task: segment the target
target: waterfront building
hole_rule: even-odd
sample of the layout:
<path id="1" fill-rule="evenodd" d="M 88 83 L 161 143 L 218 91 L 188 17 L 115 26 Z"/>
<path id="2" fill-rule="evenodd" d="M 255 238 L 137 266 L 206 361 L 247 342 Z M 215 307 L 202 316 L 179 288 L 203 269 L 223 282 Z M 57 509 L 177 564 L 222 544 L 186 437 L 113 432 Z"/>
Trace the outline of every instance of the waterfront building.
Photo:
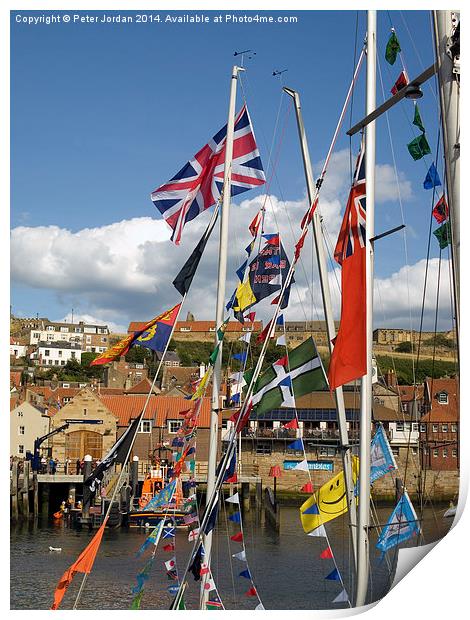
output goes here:
<path id="1" fill-rule="evenodd" d="M 420 439 L 423 468 L 440 472 L 459 470 L 459 390 L 457 380 L 453 379 L 426 379 L 424 389 L 424 414 L 420 420 Z"/>
<path id="2" fill-rule="evenodd" d="M 191 320 L 187 321 L 177 321 L 172 338 L 175 341 L 185 341 L 214 342 L 216 327 L 214 321 L 202 321 Z M 237 321 L 229 321 L 226 327 L 224 337 L 226 341 L 236 341 L 244 334 L 248 332 L 261 332 L 264 327 L 262 321 L 254 321 L 254 323 L 247 322 L 243 325 Z M 141 330 L 145 327 L 145 322 L 130 322 L 128 329 L 128 333 L 132 333 Z"/>
<path id="3" fill-rule="evenodd" d="M 83 351 L 101 353 L 105 351 L 109 345 L 109 328 L 105 325 L 88 324 L 82 321 L 77 323 L 59 322 L 53 322 L 46 319 L 40 323 L 37 327 L 31 328 L 29 341 L 31 345 L 37 345 L 41 342 L 67 342 L 79 344 Z"/>
<path id="4" fill-rule="evenodd" d="M 33 405 L 29 402 L 23 402 L 16 405 L 16 400 L 14 405 L 10 412 L 10 455 L 25 459 L 27 451 L 33 453 L 35 439 L 49 433 L 50 419 L 46 409 Z"/>

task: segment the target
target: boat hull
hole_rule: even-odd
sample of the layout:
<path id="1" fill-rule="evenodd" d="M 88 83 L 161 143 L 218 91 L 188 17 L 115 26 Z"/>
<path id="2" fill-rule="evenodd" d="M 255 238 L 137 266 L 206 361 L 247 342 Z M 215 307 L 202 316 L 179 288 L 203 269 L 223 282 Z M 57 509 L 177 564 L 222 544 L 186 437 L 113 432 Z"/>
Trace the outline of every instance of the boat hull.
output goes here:
<path id="1" fill-rule="evenodd" d="M 152 526 L 156 526 L 164 517 L 166 520 L 166 525 L 174 525 L 177 527 L 187 526 L 184 522 L 185 513 L 181 511 L 176 511 L 171 513 L 160 511 L 134 511 L 129 513 L 128 517 L 129 519 L 129 526 L 134 527 L 142 527 L 147 525 Z"/>

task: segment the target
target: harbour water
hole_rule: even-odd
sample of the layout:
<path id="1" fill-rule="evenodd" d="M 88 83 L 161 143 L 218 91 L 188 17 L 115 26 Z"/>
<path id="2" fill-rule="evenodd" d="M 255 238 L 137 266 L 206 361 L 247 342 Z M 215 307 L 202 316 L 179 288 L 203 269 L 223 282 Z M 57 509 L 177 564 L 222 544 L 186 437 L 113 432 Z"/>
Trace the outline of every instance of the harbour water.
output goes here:
<path id="1" fill-rule="evenodd" d="M 281 529 L 279 534 L 268 527 L 254 510 L 246 514 L 244 520 L 244 533 L 248 564 L 265 609 L 322 609 L 346 607 L 348 603 L 332 604 L 333 599 L 342 591 L 341 582 L 324 579 L 336 567 L 333 559 L 321 559 L 320 554 L 328 545 L 325 538 L 309 537 L 302 530 L 296 508 L 284 507 L 281 511 Z M 62 574 L 77 558 L 92 536 L 85 528 L 80 532 L 49 521 L 35 523 L 30 521 L 11 527 L 11 609 L 49 609 L 52 602 L 53 593 Z M 106 529 L 96 561 L 81 598 L 79 609 L 129 609 L 133 596 L 131 590 L 136 583 L 136 576 L 147 562 L 147 554 L 136 559 L 136 553 L 150 529 Z M 249 580 L 238 575 L 247 566 L 231 556 L 243 547 L 228 538 L 236 532 L 236 525 L 228 520 L 223 505 L 214 537 L 213 575 L 226 609 L 254 609 L 258 600 L 244 596 L 250 585 Z M 150 577 L 146 583 L 140 609 L 168 609 L 172 598 L 166 588 L 175 582 L 168 580 L 163 563 L 174 555 L 163 551 L 160 543 Z M 328 539 L 346 590 L 352 593 L 349 566 L 351 559 L 348 529 L 343 516 L 327 525 Z M 382 561 L 379 550 L 375 549 L 376 533 L 371 531 L 371 579 L 370 600 L 377 600 L 385 595 L 393 578 L 396 554 L 392 549 Z M 451 526 L 451 519 L 442 518 L 447 506 L 434 506 L 424 510 L 422 545 L 443 537 Z M 176 554 L 178 570 L 184 570 L 190 548 L 186 529 L 178 529 L 176 535 Z M 77 574 L 64 598 L 61 609 L 71 609 L 84 575 Z M 190 586 L 186 596 L 187 607 L 194 609 L 198 606 L 199 585 L 190 577 Z M 376 510 L 379 523 L 384 524 L 393 508 L 385 507 Z M 417 545 L 415 538 L 402 546 Z M 49 546 L 61 548 L 61 552 L 50 551 Z"/>

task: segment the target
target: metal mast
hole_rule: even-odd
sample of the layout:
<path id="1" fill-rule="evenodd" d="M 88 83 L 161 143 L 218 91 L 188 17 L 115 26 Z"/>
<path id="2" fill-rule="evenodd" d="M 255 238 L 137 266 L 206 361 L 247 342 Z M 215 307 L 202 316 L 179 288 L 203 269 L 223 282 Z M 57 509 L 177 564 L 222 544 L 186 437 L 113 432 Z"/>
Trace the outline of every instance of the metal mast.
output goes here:
<path id="1" fill-rule="evenodd" d="M 372 332 L 373 310 L 373 266 L 374 248 L 371 240 L 374 236 L 375 171 L 375 120 L 366 126 L 365 146 L 366 202 L 367 207 L 366 224 L 366 334 L 366 348 L 367 374 L 362 377 L 361 388 L 359 478 L 359 493 L 357 539 L 357 575 L 356 606 L 363 606 L 366 601 L 369 572 L 369 542 L 370 506 L 370 453 L 372 410 Z M 366 114 L 374 112 L 376 103 L 376 11 L 368 10 L 367 45 L 367 69 Z"/>
<path id="2" fill-rule="evenodd" d="M 356 508 L 354 500 L 354 487 L 352 475 L 352 466 L 351 451 L 348 438 L 344 399 L 342 387 L 338 387 L 334 391 L 342 451 L 343 467 L 345 474 L 345 481 L 348 503 L 353 553 L 356 559 Z M 336 335 L 331 298 L 327 267 L 321 231 L 321 222 L 319 212 L 315 210 L 312 223 L 322 296 L 330 356 L 334 350 L 332 342 Z M 312 205 L 318 196 L 318 190 L 315 186 L 308 146 L 302 114 L 299 93 L 285 86 L 283 90 L 293 98 L 295 108 L 308 194 L 309 204 Z"/>
<path id="3" fill-rule="evenodd" d="M 460 83 L 460 29 L 459 12 L 447 10 L 445 11 L 433 11 L 439 86 L 442 129 L 444 147 L 446 184 L 451 226 L 451 247 L 453 270 L 453 280 L 455 311 L 456 342 L 459 343 L 459 312 L 460 290 L 459 284 L 460 268 L 460 109 L 459 105 Z"/>
<path id="4" fill-rule="evenodd" d="M 234 125 L 237 81 L 239 71 L 244 71 L 241 67 L 233 66 L 232 71 L 225 150 L 223 197 L 221 209 L 219 253 L 216 318 L 216 327 L 215 345 L 218 341 L 217 330 L 223 322 L 224 318 L 226 273 L 227 267 L 228 234 L 229 224 L 229 214 L 231 198 L 231 171 L 233 148 Z M 220 392 L 222 356 L 222 342 L 221 342 L 212 377 L 213 384 L 212 392 L 208 468 L 206 499 L 210 498 L 215 488 L 218 439 L 218 424 L 220 404 L 219 396 Z M 212 539 L 212 532 L 204 536 L 203 542 L 205 554 L 205 561 L 209 567 L 210 562 Z M 201 602 L 204 603 L 207 599 L 207 592 L 204 587 L 208 575 L 204 575 L 202 581 Z"/>

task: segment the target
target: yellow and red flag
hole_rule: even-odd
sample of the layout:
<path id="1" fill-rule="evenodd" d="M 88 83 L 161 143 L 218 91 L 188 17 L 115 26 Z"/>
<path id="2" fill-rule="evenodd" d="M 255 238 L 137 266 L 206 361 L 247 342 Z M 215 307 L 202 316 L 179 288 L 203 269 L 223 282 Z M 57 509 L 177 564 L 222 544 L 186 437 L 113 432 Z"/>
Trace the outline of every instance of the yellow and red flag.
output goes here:
<path id="1" fill-rule="evenodd" d="M 141 330 L 134 332 L 111 347 L 92 361 L 90 365 L 99 365 L 111 362 L 126 354 L 132 346 L 136 344 L 159 352 L 163 352 L 170 337 L 181 307 L 181 302 L 169 310 L 156 317 L 147 323 Z"/>

